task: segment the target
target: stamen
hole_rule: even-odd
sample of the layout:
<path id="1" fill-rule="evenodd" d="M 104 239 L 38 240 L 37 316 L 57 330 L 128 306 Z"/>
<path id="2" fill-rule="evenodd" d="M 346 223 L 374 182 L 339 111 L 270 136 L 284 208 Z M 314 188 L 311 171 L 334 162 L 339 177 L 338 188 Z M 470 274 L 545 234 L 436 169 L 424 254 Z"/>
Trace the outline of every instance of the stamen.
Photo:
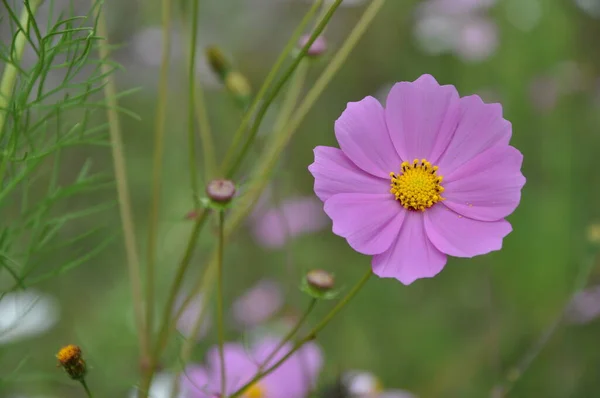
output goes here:
<path id="1" fill-rule="evenodd" d="M 422 211 L 445 199 L 441 195 L 444 189 L 441 185 L 443 177 L 436 174 L 439 168 L 438 166 L 434 166 L 425 159 L 414 159 L 412 163 L 404 162 L 400 166 L 402 174 L 390 173 L 391 183 L 391 188 L 390 193 L 394 194 L 395 198 L 408 210 L 418 210 Z"/>

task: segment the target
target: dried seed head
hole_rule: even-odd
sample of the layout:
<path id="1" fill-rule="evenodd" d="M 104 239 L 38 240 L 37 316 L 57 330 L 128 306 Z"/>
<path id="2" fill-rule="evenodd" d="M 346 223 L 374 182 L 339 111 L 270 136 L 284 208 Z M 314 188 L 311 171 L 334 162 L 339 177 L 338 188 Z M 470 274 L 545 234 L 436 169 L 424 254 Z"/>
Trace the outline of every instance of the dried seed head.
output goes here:
<path id="1" fill-rule="evenodd" d="M 56 356 L 59 361 L 58 366 L 63 367 L 67 373 L 72 379 L 79 380 L 83 379 L 87 371 L 86 364 L 82 357 L 82 352 L 79 346 L 73 345 L 67 345 L 59 350 Z"/>

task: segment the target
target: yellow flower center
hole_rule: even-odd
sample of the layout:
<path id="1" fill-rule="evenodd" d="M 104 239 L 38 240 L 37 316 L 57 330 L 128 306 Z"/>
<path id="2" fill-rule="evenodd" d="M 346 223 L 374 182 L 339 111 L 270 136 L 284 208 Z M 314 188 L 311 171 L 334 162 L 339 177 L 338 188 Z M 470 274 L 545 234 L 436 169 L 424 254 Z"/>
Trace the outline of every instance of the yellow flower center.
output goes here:
<path id="1" fill-rule="evenodd" d="M 243 395 L 244 398 L 264 398 L 266 397 L 266 393 L 263 387 L 258 383 L 255 383 L 246 389 Z"/>
<path id="2" fill-rule="evenodd" d="M 76 361 L 80 359 L 81 355 L 81 350 L 78 346 L 74 345 L 67 345 L 59 350 L 58 354 L 56 356 L 61 363 L 65 364 L 75 360 Z"/>
<path id="3" fill-rule="evenodd" d="M 391 188 L 390 193 L 394 194 L 396 200 L 400 202 L 405 209 L 412 210 L 418 210 L 422 211 L 445 199 L 441 195 L 444 189 L 441 185 L 443 177 L 436 174 L 439 166 L 433 166 L 425 159 L 415 159 L 412 163 L 404 162 L 401 165 L 402 172 L 398 174 L 391 172 Z"/>

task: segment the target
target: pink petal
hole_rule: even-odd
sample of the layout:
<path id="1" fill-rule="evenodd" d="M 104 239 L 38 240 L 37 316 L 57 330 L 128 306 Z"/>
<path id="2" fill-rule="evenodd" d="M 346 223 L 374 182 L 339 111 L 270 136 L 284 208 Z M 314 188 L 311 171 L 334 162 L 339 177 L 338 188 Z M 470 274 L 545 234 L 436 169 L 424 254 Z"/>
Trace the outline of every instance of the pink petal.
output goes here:
<path id="1" fill-rule="evenodd" d="M 394 148 L 387 129 L 384 110 L 380 103 L 373 97 L 369 96 L 358 102 L 349 102 L 345 110 L 335 123 L 335 134 L 342 150 L 354 164 L 372 175 L 388 179 L 390 172 L 397 170 L 402 162 Z"/>
<path id="2" fill-rule="evenodd" d="M 268 279 L 264 279 L 260 281 L 234 301 L 232 308 L 233 316 L 237 324 L 243 327 L 249 327 L 256 326 L 266 321 L 275 315 L 283 306 L 284 296 L 281 285 L 274 280 Z"/>
<path id="3" fill-rule="evenodd" d="M 409 285 L 417 279 L 433 277 L 441 271 L 446 263 L 446 255 L 442 253 L 429 241 L 424 228 L 424 216 L 421 212 L 407 211 L 402 227 L 398 234 L 397 239 L 386 252 L 374 256 L 372 262 L 373 272 L 383 278 L 395 278 L 404 284 Z"/>
<path id="4" fill-rule="evenodd" d="M 506 220 L 494 221 L 477 221 L 458 214 L 443 205 L 436 205 L 425 211 L 425 229 L 428 237 L 435 247 L 443 253 L 458 257 L 471 257 L 491 252 L 502 248 L 502 239 L 512 231 L 511 225 Z"/>
<path id="5" fill-rule="evenodd" d="M 392 194 L 357 194 L 340 194 L 330 197 L 325 203 L 325 211 L 333 221 L 333 232 L 338 235 L 344 237 L 352 248 L 360 253 L 370 255 L 382 253 L 387 250 L 395 239 L 401 227 L 406 211 L 394 198 Z"/>
<path id="6" fill-rule="evenodd" d="M 523 158 L 522 154 L 515 148 L 501 144 L 482 153 L 445 178 L 443 184 L 445 190 L 443 195 L 446 199 L 443 203 L 451 209 L 469 218 L 484 221 L 494 221 L 504 218 L 513 212 L 519 203 L 522 189 L 525 179 L 520 170 Z"/>
<path id="7" fill-rule="evenodd" d="M 208 374 L 204 368 L 196 365 L 192 365 L 187 367 L 181 378 L 182 391 L 184 395 L 196 398 L 207 398 L 212 396 L 211 391 Z"/>
<path id="8" fill-rule="evenodd" d="M 462 165 L 482 152 L 501 142 L 508 145 L 511 135 L 511 123 L 504 119 L 502 115 L 502 108 L 500 104 L 485 104 L 478 95 L 472 95 L 460 99 L 460 115 L 455 134 L 447 148 L 437 164 L 440 169 L 439 173 L 445 177 Z"/>
<path id="9" fill-rule="evenodd" d="M 326 201 L 330 196 L 340 193 L 368 193 L 379 194 L 388 193 L 390 188 L 390 181 L 389 177 L 385 179 L 372 176 L 356 166 L 348 158 L 341 150 L 331 147 L 318 146 L 314 149 L 315 161 L 309 166 L 309 170 L 315 178 L 314 190 L 317 195 L 322 201 Z"/>
<path id="10" fill-rule="evenodd" d="M 423 75 L 414 82 L 404 82 L 396 83 L 392 88 L 387 98 L 385 113 L 386 120 L 390 135 L 396 150 L 401 158 L 409 162 L 416 158 L 420 159 L 424 158 L 435 164 L 450 142 L 458 121 L 459 111 L 459 97 L 455 87 L 450 85 L 440 86 L 436 80 L 430 75 Z"/>

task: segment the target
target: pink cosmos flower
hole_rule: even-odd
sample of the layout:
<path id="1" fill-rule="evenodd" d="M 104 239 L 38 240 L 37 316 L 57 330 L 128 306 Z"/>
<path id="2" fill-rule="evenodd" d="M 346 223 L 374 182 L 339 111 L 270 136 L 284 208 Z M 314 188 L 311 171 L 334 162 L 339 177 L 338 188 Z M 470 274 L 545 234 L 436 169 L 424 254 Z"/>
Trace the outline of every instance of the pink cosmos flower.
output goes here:
<path id="1" fill-rule="evenodd" d="M 503 239 L 511 230 L 511 225 L 503 219 L 514 211 L 520 200 L 520 193 L 525 180 L 521 172 L 522 154 L 509 145 L 512 124 L 503 118 L 500 104 L 484 104 L 477 95 L 460 98 L 454 86 L 441 86 L 431 75 L 424 75 L 413 82 L 401 82 L 394 85 L 388 96 L 385 108 L 372 97 L 350 103 L 335 124 L 335 134 L 341 148 L 315 147 L 315 162 L 308 167 L 315 179 L 314 191 L 324 203 L 325 211 L 333 221 L 333 232 L 345 238 L 351 247 L 362 254 L 371 255 L 373 272 L 378 276 L 396 278 L 406 285 L 420 278 L 433 277 L 443 269 L 447 256 L 470 257 L 501 249 Z"/>
<path id="2" fill-rule="evenodd" d="M 266 361 L 279 344 L 279 339 L 271 338 L 265 338 L 248 351 L 241 344 L 231 343 L 224 345 L 224 354 L 226 370 L 226 390 L 223 394 L 219 394 L 221 386 L 220 360 L 217 348 L 213 348 L 208 354 L 206 367 L 198 366 L 192 366 L 188 368 L 182 381 L 182 390 L 187 398 L 212 398 L 216 396 L 227 396 L 243 386 L 254 377 L 262 363 Z M 302 398 L 307 396 L 314 386 L 322 365 L 322 357 L 320 348 L 315 343 L 308 343 L 299 350 L 274 371 L 246 390 L 244 397 L 269 398 Z M 291 344 L 286 344 L 270 362 L 267 366 L 272 365 L 282 358 L 291 348 Z"/>

